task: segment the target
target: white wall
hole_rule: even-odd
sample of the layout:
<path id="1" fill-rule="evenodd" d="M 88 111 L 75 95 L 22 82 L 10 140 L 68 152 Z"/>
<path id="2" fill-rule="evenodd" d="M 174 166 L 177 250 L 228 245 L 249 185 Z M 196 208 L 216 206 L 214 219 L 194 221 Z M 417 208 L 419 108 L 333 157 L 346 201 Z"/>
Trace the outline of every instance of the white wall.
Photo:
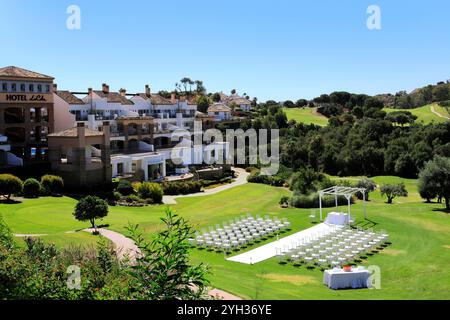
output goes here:
<path id="1" fill-rule="evenodd" d="M 54 128 L 55 132 L 62 131 L 75 126 L 76 120 L 75 115 L 70 113 L 70 105 L 56 94 L 53 92 L 54 100 Z"/>

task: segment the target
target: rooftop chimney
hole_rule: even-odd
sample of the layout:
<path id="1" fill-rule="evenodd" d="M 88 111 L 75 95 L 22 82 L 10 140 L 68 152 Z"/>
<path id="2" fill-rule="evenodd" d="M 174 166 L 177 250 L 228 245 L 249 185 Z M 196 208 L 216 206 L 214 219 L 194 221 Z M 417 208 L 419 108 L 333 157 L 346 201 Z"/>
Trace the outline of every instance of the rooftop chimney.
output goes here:
<path id="1" fill-rule="evenodd" d="M 145 85 L 145 93 L 147 97 L 150 97 L 151 95 L 151 89 L 149 85 Z"/>
<path id="2" fill-rule="evenodd" d="M 127 96 L 126 95 L 126 89 L 123 89 L 123 88 L 119 90 L 120 95 L 123 97 Z"/>
<path id="3" fill-rule="evenodd" d="M 77 129 L 78 143 L 79 147 L 84 147 L 85 145 L 85 126 L 84 122 L 78 122 L 77 125 Z"/>
<path id="4" fill-rule="evenodd" d="M 57 91 L 57 85 L 55 82 L 53 85 L 53 92 L 56 93 Z"/>
<path id="5" fill-rule="evenodd" d="M 109 92 L 109 85 L 108 85 L 104 83 L 102 85 L 102 89 L 103 93 L 108 94 Z"/>

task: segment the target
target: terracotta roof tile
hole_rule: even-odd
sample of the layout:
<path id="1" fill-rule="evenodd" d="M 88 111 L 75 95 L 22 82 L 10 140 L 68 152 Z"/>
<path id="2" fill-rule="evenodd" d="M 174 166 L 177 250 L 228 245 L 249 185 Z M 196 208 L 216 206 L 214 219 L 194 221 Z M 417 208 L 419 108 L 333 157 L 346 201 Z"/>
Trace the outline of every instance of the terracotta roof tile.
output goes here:
<path id="1" fill-rule="evenodd" d="M 84 101 L 80 99 L 70 92 L 68 91 L 57 91 L 56 94 L 62 99 L 69 104 L 76 105 L 84 105 L 85 103 Z"/>
<path id="2" fill-rule="evenodd" d="M 95 94 L 102 98 L 106 98 L 108 103 L 119 103 L 123 105 L 134 105 L 134 103 L 130 100 L 123 96 L 119 93 L 117 92 L 113 92 L 105 93 L 102 91 L 94 91 Z"/>
<path id="3" fill-rule="evenodd" d="M 231 108 L 230 108 L 224 104 L 220 103 L 216 103 L 209 107 L 207 111 L 210 112 L 231 112 Z"/>
<path id="4" fill-rule="evenodd" d="M 252 103 L 252 102 L 245 98 L 239 97 L 230 97 L 228 101 L 229 105 L 231 103 L 235 103 L 237 105 L 251 105 Z"/>
<path id="5" fill-rule="evenodd" d="M 17 67 L 13 66 L 7 66 L 9 67 L 0 68 L 0 77 L 9 77 L 26 78 L 39 79 L 52 80 L 55 78 L 46 75 L 35 72 Z"/>

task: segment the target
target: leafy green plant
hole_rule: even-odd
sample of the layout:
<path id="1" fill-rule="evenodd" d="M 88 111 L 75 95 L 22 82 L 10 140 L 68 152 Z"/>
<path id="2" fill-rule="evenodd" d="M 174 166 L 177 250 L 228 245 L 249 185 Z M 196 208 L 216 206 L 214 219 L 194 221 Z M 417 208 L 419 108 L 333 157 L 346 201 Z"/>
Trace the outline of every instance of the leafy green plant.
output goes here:
<path id="1" fill-rule="evenodd" d="M 140 251 L 135 263 L 131 267 L 130 273 L 133 279 L 131 286 L 136 293 L 138 299 L 153 300 L 184 300 L 199 299 L 203 297 L 209 283 L 207 277 L 209 270 L 203 263 L 196 265 L 190 265 L 189 249 L 190 247 L 188 239 L 194 236 L 194 230 L 185 220 L 177 215 L 169 208 L 167 208 L 165 217 L 160 220 L 165 224 L 165 229 L 157 234 L 155 238 L 150 242 L 145 239 L 138 225 L 130 225 L 128 228 L 130 235 L 137 245 Z"/>

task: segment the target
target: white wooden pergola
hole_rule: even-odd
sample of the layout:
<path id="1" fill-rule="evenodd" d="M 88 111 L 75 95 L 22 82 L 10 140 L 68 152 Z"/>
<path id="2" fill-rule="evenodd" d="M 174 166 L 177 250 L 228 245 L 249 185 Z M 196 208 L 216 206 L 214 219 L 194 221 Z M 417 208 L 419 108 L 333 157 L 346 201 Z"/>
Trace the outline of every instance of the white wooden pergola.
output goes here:
<path id="1" fill-rule="evenodd" d="M 323 221 L 322 198 L 326 195 L 334 195 L 335 199 L 336 210 L 338 210 L 338 196 L 343 196 L 347 199 L 348 203 L 348 212 L 349 218 L 351 213 L 351 197 L 359 192 L 363 195 L 363 205 L 364 217 L 366 220 L 366 200 L 365 195 L 366 189 L 362 188 L 356 188 L 340 186 L 335 186 L 319 191 L 319 199 L 320 217 L 320 221 Z"/>

